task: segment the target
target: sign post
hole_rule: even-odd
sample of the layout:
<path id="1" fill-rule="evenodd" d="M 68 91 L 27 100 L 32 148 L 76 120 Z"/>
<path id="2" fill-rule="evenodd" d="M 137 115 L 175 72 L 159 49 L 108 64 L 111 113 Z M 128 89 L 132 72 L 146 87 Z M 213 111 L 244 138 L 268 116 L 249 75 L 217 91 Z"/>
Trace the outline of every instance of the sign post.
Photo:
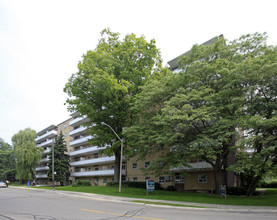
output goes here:
<path id="1" fill-rule="evenodd" d="M 147 196 L 149 191 L 154 191 L 155 189 L 155 184 L 154 180 L 146 180 L 146 184 Z"/>
<path id="2" fill-rule="evenodd" d="M 226 189 L 226 185 L 221 185 L 220 187 L 220 191 L 221 197 L 224 196 L 226 200 L 227 194 Z"/>

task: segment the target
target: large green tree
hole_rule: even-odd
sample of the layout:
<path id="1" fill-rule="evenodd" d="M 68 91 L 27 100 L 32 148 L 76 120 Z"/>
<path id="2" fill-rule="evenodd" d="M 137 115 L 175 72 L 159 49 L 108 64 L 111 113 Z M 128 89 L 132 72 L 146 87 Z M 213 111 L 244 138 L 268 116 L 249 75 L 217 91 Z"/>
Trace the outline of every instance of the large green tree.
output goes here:
<path id="1" fill-rule="evenodd" d="M 64 138 L 62 133 L 60 133 L 58 137 L 55 138 L 54 147 L 54 170 L 55 174 L 54 178 L 56 182 L 60 182 L 60 185 L 64 185 L 65 182 L 67 182 L 70 176 L 70 170 L 69 172 L 70 167 L 69 160 L 69 156 L 67 152 L 66 145 Z M 48 175 L 48 180 L 52 182 L 52 150 L 51 148 L 50 155 L 48 164 L 49 168 Z"/>
<path id="2" fill-rule="evenodd" d="M 12 146 L 4 141 L 1 137 L 0 140 L 0 180 L 4 180 L 15 181 L 15 161 L 14 152 Z"/>
<path id="3" fill-rule="evenodd" d="M 228 176 L 224 175 L 225 179 L 218 178 L 228 169 L 235 155 L 241 129 L 245 118 L 246 100 L 247 95 L 253 95 L 254 91 L 247 86 L 249 70 L 247 63 L 263 54 L 264 34 L 254 34 L 241 37 L 238 41 L 227 42 L 223 37 L 218 39 L 215 43 L 208 45 L 195 46 L 179 60 L 180 73 L 159 81 L 155 80 L 146 84 L 137 98 L 134 108 L 138 114 L 137 122 L 130 128 L 126 130 L 130 145 L 136 147 L 136 151 L 144 155 L 151 153 L 160 149 L 157 145 L 162 144 L 167 148 L 168 153 L 163 155 L 154 163 L 152 168 L 160 169 L 186 166 L 192 157 L 196 158 L 200 157 L 213 167 L 216 193 L 219 193 L 220 184 L 228 182 Z"/>
<path id="4" fill-rule="evenodd" d="M 242 61 L 239 70 L 244 73 L 244 78 L 242 82 L 247 89 L 247 92 L 245 98 L 245 104 L 243 109 L 245 114 L 241 124 L 245 134 L 244 138 L 239 145 L 242 149 L 239 154 L 237 163 L 231 168 L 244 177 L 244 182 L 247 187 L 247 195 L 250 196 L 253 194 L 258 183 L 264 176 L 271 172 L 276 170 L 277 166 L 277 91 L 276 87 L 277 83 L 277 48 L 276 47 L 266 45 L 266 35 L 258 35 L 261 44 L 257 45 L 254 45 L 252 40 L 252 47 L 255 47 L 256 51 L 250 58 Z M 245 38 L 249 39 L 251 36 L 245 36 Z"/>
<path id="5" fill-rule="evenodd" d="M 36 142 L 35 140 L 36 136 L 36 131 L 29 128 L 25 129 L 20 131 L 12 137 L 12 141 L 14 148 L 16 160 L 16 179 L 23 181 L 28 180 L 33 180 L 35 179 L 36 171 L 36 166 L 40 163 L 41 157 L 41 149 L 37 147 L 36 146 Z"/>
<path id="6" fill-rule="evenodd" d="M 132 122 L 133 115 L 130 106 L 135 95 L 140 92 L 140 87 L 150 78 L 156 76 L 160 69 L 161 63 L 160 53 L 155 44 L 154 40 L 147 42 L 144 36 L 137 37 L 133 34 L 128 34 L 121 41 L 119 34 L 111 32 L 108 28 L 101 32 L 101 37 L 97 46 L 94 50 L 90 50 L 83 56 L 83 60 L 78 65 L 79 71 L 72 75 L 65 87 L 64 90 L 69 96 L 67 100 L 70 111 L 78 111 L 81 115 L 85 115 L 92 121 L 88 125 L 90 128 L 90 132 L 94 137 L 91 141 L 92 144 L 99 146 L 110 145 L 104 152 L 109 155 L 115 155 L 115 172 L 114 179 L 117 183 L 119 179 L 120 153 L 120 142 L 110 129 L 106 126 L 101 125 L 102 121 L 111 126 L 120 137 L 124 138 L 122 131 L 124 127 L 129 126 Z"/>

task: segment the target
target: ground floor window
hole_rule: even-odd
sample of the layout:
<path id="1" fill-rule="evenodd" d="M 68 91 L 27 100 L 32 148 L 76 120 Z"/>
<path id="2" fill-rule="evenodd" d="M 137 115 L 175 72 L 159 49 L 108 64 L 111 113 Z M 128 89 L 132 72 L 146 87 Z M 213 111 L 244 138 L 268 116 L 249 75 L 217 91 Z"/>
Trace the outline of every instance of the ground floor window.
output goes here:
<path id="1" fill-rule="evenodd" d="M 103 182 L 104 184 L 107 183 L 107 179 L 105 178 L 103 178 Z"/>
<path id="2" fill-rule="evenodd" d="M 137 180 L 137 177 L 133 177 L 132 181 L 135 182 L 137 182 L 138 178 Z"/>
<path id="3" fill-rule="evenodd" d="M 161 177 L 159 177 L 159 182 L 160 184 L 164 184 L 165 182 L 165 177 L 163 176 Z"/>
<path id="4" fill-rule="evenodd" d="M 207 174 L 202 174 L 198 175 L 198 182 L 201 183 L 207 183 Z"/>

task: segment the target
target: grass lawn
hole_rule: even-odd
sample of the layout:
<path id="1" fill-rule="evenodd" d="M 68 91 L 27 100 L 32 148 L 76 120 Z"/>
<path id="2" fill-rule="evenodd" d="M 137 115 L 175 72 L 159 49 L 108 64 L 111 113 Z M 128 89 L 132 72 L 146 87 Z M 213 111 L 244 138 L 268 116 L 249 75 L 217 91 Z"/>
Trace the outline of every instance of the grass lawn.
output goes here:
<path id="1" fill-rule="evenodd" d="M 118 193 L 118 187 L 94 186 L 81 186 L 77 187 L 67 186 L 58 186 L 54 188 L 57 190 L 70 191 L 89 193 L 102 194 L 107 195 L 127 197 L 145 199 L 151 199 L 162 200 L 177 201 L 199 203 L 217 204 L 232 205 L 259 206 L 277 206 L 277 189 L 270 188 L 265 191 L 264 195 L 255 196 L 251 197 L 241 196 L 228 196 L 226 200 L 217 195 L 205 194 L 201 193 L 181 192 L 174 192 L 159 190 L 153 192 L 149 192 L 149 195 L 146 195 L 146 189 L 123 187 L 121 193 Z M 52 189 L 52 187 L 39 187 L 46 189 Z"/>

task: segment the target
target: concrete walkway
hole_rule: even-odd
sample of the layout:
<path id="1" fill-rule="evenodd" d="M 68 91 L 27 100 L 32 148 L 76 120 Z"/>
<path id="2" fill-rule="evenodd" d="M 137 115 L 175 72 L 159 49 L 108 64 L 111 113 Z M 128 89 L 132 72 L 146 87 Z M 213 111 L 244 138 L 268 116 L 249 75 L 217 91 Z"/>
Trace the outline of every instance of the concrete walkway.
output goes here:
<path id="1" fill-rule="evenodd" d="M 132 201 L 145 201 L 162 203 L 173 204 L 178 204 L 188 206 L 197 206 L 195 207 L 185 207 L 179 206 L 161 205 L 149 204 L 145 203 L 145 205 L 154 206 L 158 206 L 163 207 L 165 206 L 171 208 L 196 209 L 206 209 L 218 211 L 222 211 L 249 212 L 267 212 L 276 213 L 277 215 L 277 207 L 275 206 L 246 206 L 228 205 L 210 204 L 200 203 L 182 202 L 178 201 L 160 200 L 151 199 L 137 198 L 122 197 L 118 196 L 113 196 L 97 194 L 77 192 L 56 190 L 56 191 L 44 189 L 28 187 L 16 187 L 10 186 L 8 187 L 29 190 L 39 190 L 46 191 L 49 193 L 61 194 L 65 195 L 81 197 L 97 200 L 103 200 L 116 202 L 133 203 L 135 203 Z"/>

